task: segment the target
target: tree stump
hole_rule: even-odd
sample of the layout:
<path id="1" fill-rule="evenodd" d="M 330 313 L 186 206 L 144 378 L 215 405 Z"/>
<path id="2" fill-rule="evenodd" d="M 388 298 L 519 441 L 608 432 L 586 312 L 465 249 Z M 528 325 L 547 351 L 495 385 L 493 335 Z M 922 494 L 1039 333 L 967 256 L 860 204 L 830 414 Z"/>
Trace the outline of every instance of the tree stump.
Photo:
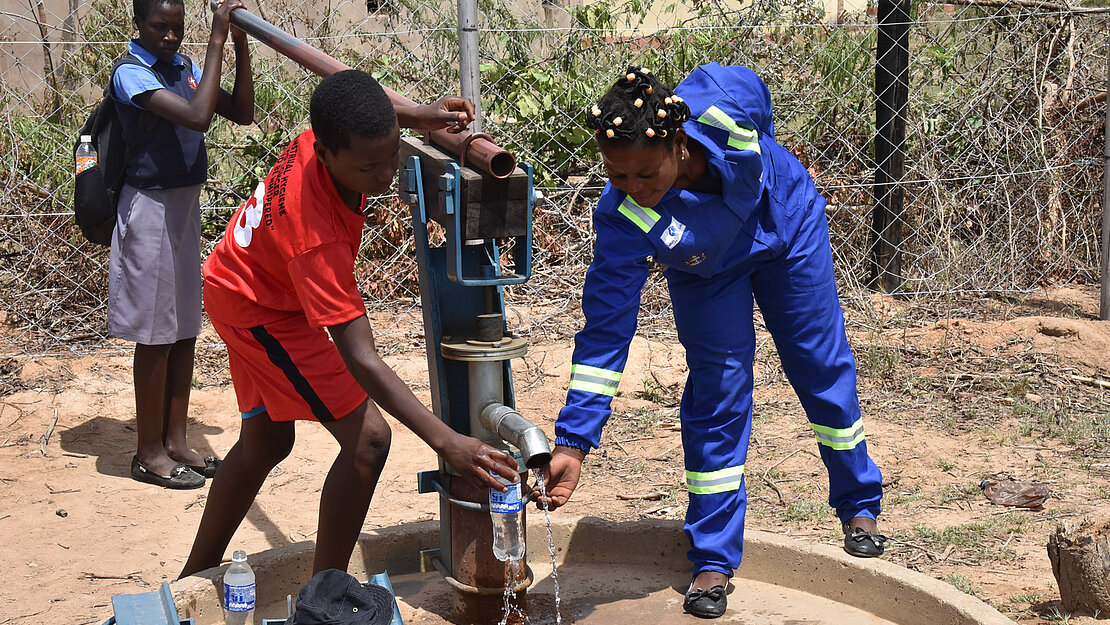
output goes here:
<path id="1" fill-rule="evenodd" d="M 1066 612 L 1086 611 L 1092 614 L 1110 614 L 1110 523 L 1107 519 L 1096 520 L 1084 519 L 1079 521 L 1065 521 L 1057 525 L 1055 533 L 1048 538 L 1047 551 L 1060 592 L 1062 606 Z"/>

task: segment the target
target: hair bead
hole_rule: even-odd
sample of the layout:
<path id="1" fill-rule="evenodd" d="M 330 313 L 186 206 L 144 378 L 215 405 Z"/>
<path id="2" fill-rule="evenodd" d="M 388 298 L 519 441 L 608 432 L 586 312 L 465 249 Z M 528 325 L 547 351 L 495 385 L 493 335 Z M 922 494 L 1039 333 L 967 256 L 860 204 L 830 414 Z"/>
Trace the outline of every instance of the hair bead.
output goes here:
<path id="1" fill-rule="evenodd" d="M 623 123 L 623 119 L 622 118 L 618 116 L 613 119 L 613 125 L 615 126 L 619 126 Z"/>
<path id="2" fill-rule="evenodd" d="M 600 117 L 602 113 L 601 109 L 597 106 L 596 105 L 591 109 L 591 113 L 596 117 Z"/>
<path id="3" fill-rule="evenodd" d="M 640 70 L 640 72 L 646 74 L 650 74 L 651 72 L 651 70 L 647 68 L 643 67 L 641 67 Z"/>
<path id="4" fill-rule="evenodd" d="M 650 138 L 654 137 L 656 133 L 655 133 L 654 129 L 649 127 L 645 130 L 645 134 Z"/>
<path id="5" fill-rule="evenodd" d="M 634 81 L 636 77 L 635 73 L 633 72 L 628 72 L 630 73 L 626 74 L 626 79 L 630 82 Z"/>
<path id="6" fill-rule="evenodd" d="M 651 86 L 648 86 L 645 90 L 645 94 L 649 95 L 653 93 L 652 92 L 653 90 Z"/>
<path id="7" fill-rule="evenodd" d="M 607 129 L 606 132 L 606 137 L 612 139 L 615 135 L 615 133 L 613 129 Z"/>
<path id="8" fill-rule="evenodd" d="M 657 112 L 657 117 L 661 119 L 666 118 L 667 114 L 666 110 L 664 109 L 659 109 Z"/>
<path id="9" fill-rule="evenodd" d="M 636 99 L 633 103 L 636 108 L 640 108 L 643 104 L 643 100 L 640 98 L 636 98 Z"/>
<path id="10" fill-rule="evenodd" d="M 668 97 L 664 98 L 664 103 L 667 105 L 671 105 L 672 103 L 673 102 L 671 97 Z"/>

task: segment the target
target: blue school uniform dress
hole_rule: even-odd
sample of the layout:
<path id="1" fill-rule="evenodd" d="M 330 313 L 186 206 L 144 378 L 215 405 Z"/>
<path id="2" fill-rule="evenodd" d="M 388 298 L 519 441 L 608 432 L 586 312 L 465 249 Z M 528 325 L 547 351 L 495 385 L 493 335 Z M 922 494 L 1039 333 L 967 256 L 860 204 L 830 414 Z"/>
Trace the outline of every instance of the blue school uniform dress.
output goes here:
<path id="1" fill-rule="evenodd" d="M 132 39 L 128 52 L 141 63 L 118 66 L 112 78 L 112 89 L 127 146 L 127 159 L 109 265 L 109 331 L 113 336 L 143 344 L 168 344 L 198 336 L 201 328 L 200 221 L 199 197 L 207 176 L 207 158 L 203 132 L 188 129 L 141 108 L 132 98 L 146 92 L 165 89 L 189 101 L 201 80 L 202 72 L 190 59 L 178 53 L 171 62 L 161 61 Z"/>
<path id="2" fill-rule="evenodd" d="M 685 524 L 695 574 L 712 569 L 730 576 L 741 561 L 746 498 L 744 470 L 751 428 L 755 341 L 753 303 L 758 303 L 783 365 L 811 424 L 831 484 L 829 501 L 842 521 L 859 516 L 874 518 L 880 511 L 882 474 L 867 453 L 856 388 L 856 367 L 847 339 L 835 283 L 824 201 L 802 164 L 774 140 L 770 95 L 764 82 L 748 68 L 715 64 L 699 67 L 675 89 L 692 110 L 684 129 L 705 151 L 710 178 L 719 181 L 720 193 L 671 189 L 655 207 L 641 207 L 625 194 L 607 184 L 592 218 L 596 232 L 595 256 L 585 278 L 582 306 L 586 323 L 575 339 L 570 388 L 556 424 L 556 444 L 587 450 L 597 447 L 624 369 L 651 258 L 664 267 L 679 339 L 685 348 L 689 370 L 680 409 L 689 503 Z"/>

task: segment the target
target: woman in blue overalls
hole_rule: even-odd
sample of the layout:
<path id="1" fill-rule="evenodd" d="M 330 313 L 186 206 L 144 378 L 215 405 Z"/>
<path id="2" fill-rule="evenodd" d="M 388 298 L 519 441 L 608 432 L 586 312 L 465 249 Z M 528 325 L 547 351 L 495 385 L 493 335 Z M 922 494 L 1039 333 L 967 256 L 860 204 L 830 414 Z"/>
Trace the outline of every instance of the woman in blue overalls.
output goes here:
<path id="1" fill-rule="evenodd" d="M 556 424 L 556 448 L 547 473 L 548 501 L 553 508 L 565 504 L 576 486 L 585 454 L 598 446 L 626 360 L 651 259 L 664 266 L 680 341 L 685 348 L 689 371 L 680 409 L 689 503 L 685 524 L 694 578 L 683 602 L 687 612 L 711 618 L 725 613 L 727 583 L 741 559 L 746 496 L 743 473 L 751 429 L 754 350 L 753 302 L 757 301 L 787 374 L 811 423 L 830 481 L 830 502 L 844 525 L 846 550 L 856 556 L 880 556 L 885 538 L 877 532 L 875 518 L 880 511 L 881 473 L 867 453 L 856 389 L 856 373 L 835 285 L 824 200 L 800 161 L 774 141 L 769 90 L 751 69 L 713 64 L 699 67 L 672 92 L 644 69 L 631 67 L 587 114 L 587 124 L 594 130 L 609 180 L 593 216 L 597 236 L 595 255 L 586 276 L 582 305 L 586 321 L 575 342 L 570 389 Z"/>

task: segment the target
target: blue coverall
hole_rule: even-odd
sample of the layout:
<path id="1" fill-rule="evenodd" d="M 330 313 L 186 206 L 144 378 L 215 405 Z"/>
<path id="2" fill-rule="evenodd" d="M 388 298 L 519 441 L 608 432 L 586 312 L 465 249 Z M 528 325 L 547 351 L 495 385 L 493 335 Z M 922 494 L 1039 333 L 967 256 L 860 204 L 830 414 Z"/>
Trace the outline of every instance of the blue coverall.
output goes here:
<path id="1" fill-rule="evenodd" d="M 769 90 L 751 69 L 711 64 L 698 68 L 674 90 L 692 109 L 684 131 L 704 149 L 710 172 L 721 180 L 721 194 L 672 188 L 655 207 L 643 207 L 608 184 L 593 215 L 596 236 L 595 255 L 586 276 L 582 304 L 586 325 L 576 334 L 570 388 L 556 424 L 556 444 L 587 450 L 598 446 L 635 332 L 641 292 L 649 272 L 649 258 L 664 266 L 677 330 L 690 367 L 680 411 L 689 503 L 685 523 L 695 575 L 708 569 L 731 576 L 741 560 L 746 497 L 743 475 L 751 428 L 755 340 L 753 301 L 757 302 L 778 350 L 782 365 L 811 423 L 830 482 L 829 502 L 843 522 L 858 516 L 874 518 L 880 511 L 882 474 L 867 453 L 856 388 L 855 361 L 849 347 L 835 283 L 824 200 L 802 163 L 774 140 Z"/>

